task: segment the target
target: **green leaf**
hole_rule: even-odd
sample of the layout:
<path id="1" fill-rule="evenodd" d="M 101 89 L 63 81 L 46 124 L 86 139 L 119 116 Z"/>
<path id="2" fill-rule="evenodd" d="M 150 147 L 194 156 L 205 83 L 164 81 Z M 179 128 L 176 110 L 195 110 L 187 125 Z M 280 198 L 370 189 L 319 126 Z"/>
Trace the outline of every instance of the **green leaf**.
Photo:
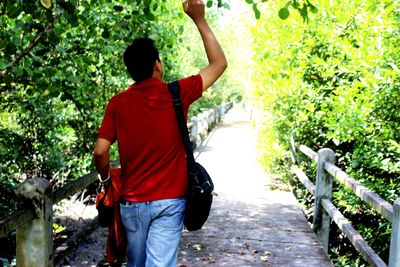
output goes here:
<path id="1" fill-rule="evenodd" d="M 318 8 L 315 6 L 309 3 L 308 5 L 310 9 L 311 12 L 315 14 L 318 13 Z"/>
<path id="2" fill-rule="evenodd" d="M 307 5 L 304 5 L 303 8 L 299 9 L 299 11 L 301 15 L 302 16 L 304 21 L 307 21 L 308 19 L 308 14 Z"/>
<path id="3" fill-rule="evenodd" d="M 144 5 L 149 8 L 150 8 L 151 0 L 144 0 Z"/>
<path id="4" fill-rule="evenodd" d="M 6 47 L 8 43 L 9 42 L 5 39 L 1 39 L 0 42 L 0 49 L 2 49 Z"/>
<path id="5" fill-rule="evenodd" d="M 158 9 L 158 5 L 159 4 L 155 3 L 152 8 L 154 12 L 155 11 Z"/>
<path id="6" fill-rule="evenodd" d="M 78 16 L 75 14 L 70 14 L 72 15 L 68 15 L 67 18 L 68 22 L 72 25 L 71 26 L 75 27 L 79 25 Z"/>
<path id="7" fill-rule="evenodd" d="M 7 84 L 11 84 L 11 83 L 13 80 L 14 79 L 12 75 L 11 74 L 7 74 L 4 78 L 4 82 Z"/>
<path id="8" fill-rule="evenodd" d="M 150 14 L 151 13 L 150 8 L 146 7 L 143 9 L 143 13 L 146 14 Z"/>
<path id="9" fill-rule="evenodd" d="M 289 12 L 288 8 L 282 8 L 280 9 L 278 14 L 281 19 L 284 20 L 288 18 L 290 14 L 290 12 Z"/>
<path id="10" fill-rule="evenodd" d="M 119 12 L 123 11 L 123 7 L 118 5 L 114 5 L 113 7 L 115 11 Z"/>
<path id="11" fill-rule="evenodd" d="M 211 8 L 213 4 L 213 1 L 212 0 L 208 0 L 206 6 L 209 8 Z"/>
<path id="12" fill-rule="evenodd" d="M 36 8 L 37 10 L 37 7 L 34 2 L 36 1 L 24 1 L 22 6 L 22 10 L 26 13 L 29 14 L 33 14 L 35 10 Z"/>
<path id="13" fill-rule="evenodd" d="M 51 6 L 51 0 L 40 0 L 41 3 L 43 7 L 46 7 L 44 8 L 49 9 Z"/>
<path id="14" fill-rule="evenodd" d="M 253 4 L 253 6 L 252 6 L 256 19 L 260 19 L 261 15 L 261 13 L 258 8 L 257 5 L 258 4 Z"/>
<path id="15" fill-rule="evenodd" d="M 0 59 L 0 70 L 3 70 L 7 68 L 8 66 L 8 64 L 2 59 Z"/>
<path id="16" fill-rule="evenodd" d="M 223 7 L 229 10 L 230 9 L 230 5 L 227 3 L 223 3 Z"/>
<path id="17" fill-rule="evenodd" d="M 291 0 L 289 0 L 285 5 L 285 6 L 283 7 L 288 8 L 292 5 L 293 1 Z"/>
<path id="18" fill-rule="evenodd" d="M 292 4 L 292 6 L 296 9 L 300 8 L 300 3 L 299 5 L 298 1 L 294 1 Z"/>
<path id="19" fill-rule="evenodd" d="M 110 36 L 110 32 L 106 29 L 104 29 L 102 33 L 102 37 L 106 39 L 108 39 Z"/>
<path id="20" fill-rule="evenodd" d="M 11 42 L 16 46 L 18 46 L 20 42 L 20 40 L 19 36 L 14 36 L 11 38 Z"/>
<path id="21" fill-rule="evenodd" d="M 253 0 L 247 0 L 245 1 L 249 4 L 253 4 L 254 3 Z"/>
<path id="22" fill-rule="evenodd" d="M 15 54 L 17 50 L 16 46 L 12 43 L 8 43 L 5 49 L 6 53 L 11 54 Z"/>
<path id="23" fill-rule="evenodd" d="M 73 14 L 75 9 L 75 7 L 72 3 L 63 1 L 59 1 L 57 2 L 61 7 L 62 8 L 69 14 Z"/>
<path id="24" fill-rule="evenodd" d="M 19 77 L 23 76 L 24 72 L 23 69 L 19 68 L 17 68 L 15 72 L 16 76 Z"/>
<path id="25" fill-rule="evenodd" d="M 17 18 L 19 14 L 20 14 L 22 10 L 21 9 L 18 4 L 15 4 L 11 5 L 7 5 L 7 14 L 9 18 Z"/>
<path id="26" fill-rule="evenodd" d="M 60 41 L 60 39 L 54 31 L 51 31 L 48 35 L 48 41 L 53 44 L 55 45 L 59 43 Z"/>
<path id="27" fill-rule="evenodd" d="M 156 19 L 156 18 L 154 14 L 150 13 L 146 13 L 146 18 L 151 21 L 157 20 Z"/>

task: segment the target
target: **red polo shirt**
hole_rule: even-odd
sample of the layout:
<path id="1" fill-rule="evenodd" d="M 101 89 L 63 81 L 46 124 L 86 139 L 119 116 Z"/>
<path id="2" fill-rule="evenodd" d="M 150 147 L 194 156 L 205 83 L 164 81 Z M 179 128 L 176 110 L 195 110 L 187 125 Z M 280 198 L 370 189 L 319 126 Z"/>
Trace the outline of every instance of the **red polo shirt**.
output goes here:
<path id="1" fill-rule="evenodd" d="M 121 196 L 125 201 L 142 202 L 170 198 L 182 197 L 186 194 L 187 186 L 187 171 L 185 153 L 177 122 L 171 96 L 167 88 L 167 84 L 156 78 L 150 78 L 139 83 L 131 85 L 127 90 L 118 94 L 111 98 L 106 109 L 102 124 L 98 132 L 98 138 L 104 138 L 113 143 L 117 139 L 121 166 L 121 177 L 123 181 Z M 179 80 L 182 101 L 186 118 L 189 105 L 202 96 L 202 80 L 200 74 Z"/>

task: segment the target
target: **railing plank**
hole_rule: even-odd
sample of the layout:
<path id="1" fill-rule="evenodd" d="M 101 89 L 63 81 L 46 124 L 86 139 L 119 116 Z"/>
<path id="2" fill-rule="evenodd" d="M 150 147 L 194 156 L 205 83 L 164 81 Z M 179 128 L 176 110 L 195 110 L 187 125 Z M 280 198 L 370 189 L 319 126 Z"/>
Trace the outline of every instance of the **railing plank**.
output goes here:
<path id="1" fill-rule="evenodd" d="M 298 166 L 294 165 L 292 167 L 292 172 L 297 176 L 299 180 L 307 189 L 312 195 L 315 195 L 315 185 L 309 180 L 307 176 Z"/>
<path id="2" fill-rule="evenodd" d="M 66 185 L 59 189 L 54 191 L 53 196 L 53 200 L 54 204 L 55 204 L 66 198 L 67 198 L 79 191 L 82 190 L 94 182 L 98 179 L 97 173 L 98 172 L 94 171 L 90 173 L 86 175 L 85 175 L 78 179 L 70 182 L 66 184 Z"/>
<path id="3" fill-rule="evenodd" d="M 97 173 L 96 171 L 92 171 L 92 172 L 79 178 L 79 179 L 72 181 L 68 183 L 59 189 L 54 191 L 53 194 L 53 203 L 55 204 L 73 195 L 79 191 L 82 190 L 94 182 L 98 179 Z M 110 162 L 110 166 L 115 168 L 120 166 L 119 160 L 115 160 Z"/>
<path id="4" fill-rule="evenodd" d="M 392 222 L 393 213 L 393 209 L 392 205 L 364 186 L 348 175 L 343 171 L 335 165 L 330 163 L 325 163 L 325 170 L 335 177 L 341 182 L 348 187 L 358 196 L 363 200 L 368 203 L 371 207 L 385 218 Z"/>
<path id="5" fill-rule="evenodd" d="M 0 220 L 0 237 L 4 236 L 21 226 L 25 224 L 34 219 L 35 215 L 34 210 L 32 209 L 25 209 L 17 211 L 8 217 L 2 218 Z"/>
<path id="6" fill-rule="evenodd" d="M 300 151 L 302 152 L 307 156 L 312 159 L 316 162 L 318 162 L 318 153 L 317 153 L 310 148 L 304 145 L 300 145 L 299 148 Z"/>
<path id="7" fill-rule="evenodd" d="M 326 199 L 322 199 L 321 203 L 324 208 L 330 216 L 335 222 L 338 226 L 340 230 L 344 233 L 354 246 L 363 256 L 366 261 L 373 266 L 382 267 L 387 267 L 386 263 L 381 259 L 367 243 L 357 231 L 352 227 L 350 223 L 342 214 L 331 202 L 330 200 Z"/>

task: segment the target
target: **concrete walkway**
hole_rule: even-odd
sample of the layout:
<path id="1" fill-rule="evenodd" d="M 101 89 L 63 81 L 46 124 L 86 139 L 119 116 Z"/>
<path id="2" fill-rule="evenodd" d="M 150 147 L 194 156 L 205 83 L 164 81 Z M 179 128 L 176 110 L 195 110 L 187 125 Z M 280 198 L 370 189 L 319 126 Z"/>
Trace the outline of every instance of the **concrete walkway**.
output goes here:
<path id="1" fill-rule="evenodd" d="M 294 197 L 290 192 L 280 191 L 269 191 L 267 185 L 272 182 L 256 161 L 256 152 L 255 135 L 252 129 L 248 114 L 240 108 L 236 107 L 227 114 L 223 122 L 213 131 L 209 137 L 195 153 L 197 160 L 205 166 L 213 179 L 216 193 L 210 217 L 203 229 L 195 232 L 184 232 L 177 266 L 184 267 L 209 266 L 266 266 L 317 267 L 332 266 L 306 220 Z"/>

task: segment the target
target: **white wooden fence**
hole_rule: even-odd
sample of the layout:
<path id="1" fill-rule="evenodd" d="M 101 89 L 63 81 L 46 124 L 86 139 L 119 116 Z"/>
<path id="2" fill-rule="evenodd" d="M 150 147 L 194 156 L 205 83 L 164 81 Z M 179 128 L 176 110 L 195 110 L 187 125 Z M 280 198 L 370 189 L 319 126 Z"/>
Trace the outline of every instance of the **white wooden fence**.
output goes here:
<path id="1" fill-rule="evenodd" d="M 291 147 L 293 155 L 292 160 L 293 161 L 292 170 L 299 180 L 314 197 L 314 205 L 313 228 L 324 248 L 325 252 L 328 252 L 329 236 L 329 228 L 331 220 L 333 220 L 362 256 L 371 266 L 388 266 L 371 247 L 367 243 L 359 233 L 353 228 L 351 224 L 331 202 L 332 192 L 332 179 L 335 178 L 345 186 L 352 190 L 356 195 L 371 206 L 371 208 L 388 220 L 392 223 L 392 229 L 390 246 L 389 267 L 400 267 L 400 198 L 396 200 L 392 205 L 348 175 L 335 165 L 335 154 L 330 148 L 324 148 L 316 152 L 304 145 L 298 145 L 291 139 Z M 317 169 L 316 186 L 312 183 L 304 172 L 296 165 L 297 151 L 302 153 L 317 163 Z"/>
<path id="2" fill-rule="evenodd" d="M 194 148 L 198 147 L 208 134 L 208 133 L 223 117 L 227 111 L 231 108 L 233 104 L 232 102 L 226 103 L 211 109 L 209 109 L 201 113 L 196 116 L 193 116 L 188 124 L 188 128 L 190 132 L 190 138 L 192 143 L 192 147 Z"/>

